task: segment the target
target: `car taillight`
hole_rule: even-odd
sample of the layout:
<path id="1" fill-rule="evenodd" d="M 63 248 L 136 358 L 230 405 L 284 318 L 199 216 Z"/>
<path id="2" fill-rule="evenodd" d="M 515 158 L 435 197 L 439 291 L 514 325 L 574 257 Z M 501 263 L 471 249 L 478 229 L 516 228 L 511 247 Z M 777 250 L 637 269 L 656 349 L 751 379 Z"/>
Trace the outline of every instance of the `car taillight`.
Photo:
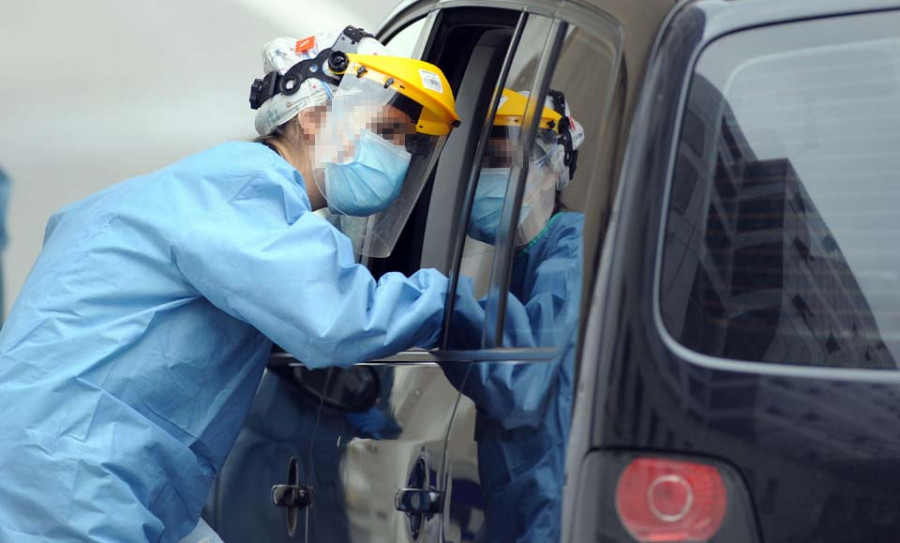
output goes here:
<path id="1" fill-rule="evenodd" d="M 727 505 L 727 493 L 722 477 L 716 468 L 708 465 L 682 461 L 654 458 L 637 458 L 628 465 L 619 478 L 616 490 L 616 508 L 621 521 L 630 534 L 639 542 L 668 542 L 705 541 L 711 538 L 722 525 Z"/>
<path id="2" fill-rule="evenodd" d="M 680 542 L 685 543 L 759 543 L 758 529 L 748 490 L 739 472 L 728 463 L 704 456 L 643 451 L 609 450 L 593 450 L 585 457 L 579 466 L 577 491 L 571 502 L 575 517 L 567 543 L 579 543 L 583 541 L 601 541 L 608 543 Z"/>

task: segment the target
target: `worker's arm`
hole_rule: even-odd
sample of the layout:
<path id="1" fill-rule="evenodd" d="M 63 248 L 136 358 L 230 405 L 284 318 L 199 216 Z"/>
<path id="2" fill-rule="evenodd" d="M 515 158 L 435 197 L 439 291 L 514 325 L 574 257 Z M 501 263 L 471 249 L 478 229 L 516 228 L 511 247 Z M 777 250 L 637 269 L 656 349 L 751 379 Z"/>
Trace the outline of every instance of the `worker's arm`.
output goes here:
<path id="1" fill-rule="evenodd" d="M 582 284 L 582 232 L 583 218 L 580 214 L 568 213 L 563 215 L 547 239 L 541 241 L 549 249 L 540 254 L 540 259 L 517 271 L 529 275 L 517 279 L 523 283 L 530 281 L 527 287 L 528 300 L 520 300 L 512 294 L 508 294 L 504 345 L 517 348 L 558 347 L 561 352 L 551 360 L 533 363 L 503 363 L 477 362 L 468 367 L 458 364 L 446 364 L 444 370 L 451 382 L 474 401 L 479 410 L 507 428 L 526 426 L 538 427 L 542 423 L 549 398 L 557 392 L 557 379 L 561 364 L 572 363 L 571 354 L 565 352 L 574 342 L 578 327 L 579 303 Z M 448 339 L 455 348 L 479 348 L 481 337 L 471 338 L 464 332 Z M 478 314 L 467 305 L 469 314 L 463 322 L 477 322 Z M 535 258 L 523 253 L 519 258 Z M 517 268 L 526 263 L 516 261 Z M 454 330 L 467 330 L 464 325 Z"/>
<path id="2" fill-rule="evenodd" d="M 225 312 L 252 325 L 309 367 L 343 366 L 395 353 L 414 346 L 431 347 L 439 337 L 447 284 L 446 277 L 434 270 L 422 270 L 408 278 L 398 273 L 389 273 L 376 282 L 368 270 L 355 262 L 350 240 L 327 222 L 308 211 L 290 217 L 284 201 L 289 198 L 292 205 L 297 205 L 298 198 L 284 195 L 284 189 L 262 179 L 257 187 L 252 184 L 217 212 L 202 218 L 173 247 L 173 258 L 186 279 L 199 293 Z"/>

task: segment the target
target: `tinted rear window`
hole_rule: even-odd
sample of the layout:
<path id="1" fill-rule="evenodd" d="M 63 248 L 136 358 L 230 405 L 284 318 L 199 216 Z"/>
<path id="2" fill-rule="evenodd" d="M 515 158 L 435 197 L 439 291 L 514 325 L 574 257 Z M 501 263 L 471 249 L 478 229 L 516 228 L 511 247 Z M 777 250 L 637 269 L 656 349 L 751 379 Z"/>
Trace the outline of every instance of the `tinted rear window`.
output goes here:
<path id="1" fill-rule="evenodd" d="M 670 193 L 661 278 L 661 312 L 668 331 L 683 345 L 706 355 L 746 361 L 862 368 L 896 368 L 900 355 L 900 250 L 897 239 L 900 207 L 900 17 L 895 13 L 834 18 L 758 29 L 724 37 L 706 49 L 697 64 L 684 117 Z"/>

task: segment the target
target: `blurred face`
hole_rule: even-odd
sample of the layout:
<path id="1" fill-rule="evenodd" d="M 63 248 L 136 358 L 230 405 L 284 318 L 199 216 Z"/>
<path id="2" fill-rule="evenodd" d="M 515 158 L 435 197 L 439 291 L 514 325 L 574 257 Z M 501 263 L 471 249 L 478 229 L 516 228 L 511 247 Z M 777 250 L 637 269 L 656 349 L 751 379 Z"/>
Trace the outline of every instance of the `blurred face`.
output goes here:
<path id="1" fill-rule="evenodd" d="M 394 144 L 402 147 L 406 146 L 408 138 L 416 134 L 416 127 L 415 123 L 408 114 L 393 106 L 388 105 L 384 107 L 365 124 L 367 129 Z"/>
<path id="2" fill-rule="evenodd" d="M 316 106 L 301 111 L 298 115 L 298 119 L 304 136 L 304 140 L 312 141 L 315 137 L 320 132 L 323 120 L 327 111 L 327 106 Z"/>
<path id="3" fill-rule="evenodd" d="M 488 140 L 486 149 L 482 159 L 482 168 L 511 168 L 517 148 L 517 142 L 507 137 L 491 136 Z"/>
<path id="4" fill-rule="evenodd" d="M 501 129 L 495 131 L 488 140 L 484 155 L 482 159 L 482 168 L 511 168 L 519 148 L 519 131 L 515 129 Z M 545 153 L 541 145 L 535 144 L 532 149 L 531 158 L 528 163 L 532 169 L 538 166 L 542 166 Z"/>
<path id="5" fill-rule="evenodd" d="M 363 130 L 367 130 L 379 136 L 385 140 L 399 147 L 404 148 L 415 139 L 416 125 L 406 113 L 390 105 L 380 106 L 374 112 L 367 106 L 354 113 L 354 118 L 345 121 L 344 129 L 340 130 L 339 145 L 337 155 L 340 161 L 349 161 L 355 156 L 355 150 Z"/>

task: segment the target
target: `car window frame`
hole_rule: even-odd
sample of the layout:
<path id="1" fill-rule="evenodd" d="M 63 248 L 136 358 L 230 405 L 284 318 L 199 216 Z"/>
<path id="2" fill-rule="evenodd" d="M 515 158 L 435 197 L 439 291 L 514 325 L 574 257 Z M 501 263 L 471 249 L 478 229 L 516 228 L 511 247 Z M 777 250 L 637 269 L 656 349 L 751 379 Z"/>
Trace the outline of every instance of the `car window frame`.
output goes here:
<path id="1" fill-rule="evenodd" d="M 530 363 L 551 361 L 558 357 L 562 347 L 540 348 L 500 348 L 469 350 L 429 349 L 413 348 L 393 355 L 361 362 L 360 365 L 423 365 L 430 366 L 442 363 L 500 362 L 507 363 Z M 427 5 L 410 11 L 399 20 L 394 20 L 379 30 L 377 35 L 380 40 L 387 40 L 424 17 L 429 17 L 423 29 L 423 35 L 416 45 L 416 54 L 422 57 L 431 50 L 437 24 L 443 10 L 437 5 Z M 451 3 L 456 7 L 479 8 L 500 8 L 510 12 L 520 14 L 517 26 L 520 35 L 529 13 L 522 10 L 511 10 L 509 5 L 495 2 L 476 3 L 464 1 Z M 463 226 L 468 217 L 471 200 L 474 196 L 474 188 L 477 181 L 482 149 L 469 167 L 467 191 L 467 204 L 460 214 Z M 284 352 L 272 352 L 268 363 L 278 367 L 304 366 L 303 362 Z M 489 118 L 493 118 L 498 106 L 505 77 L 499 78 L 495 86 Z M 445 315 L 451 314 L 459 274 L 451 274 L 451 281 L 455 275 L 457 281 L 452 289 L 448 288 L 447 300 L 450 307 L 445 310 Z M 512 42 L 504 60 L 504 75 L 508 72 L 516 51 Z M 460 261 L 465 237 L 465 228 L 457 228 L 453 240 L 458 241 Z M 482 128 L 481 136 L 485 144 L 490 131 L 490 125 L 485 124 Z M 553 71 L 549 71 L 545 75 L 544 96 Z M 547 51 L 547 46 L 541 51 L 541 64 L 546 63 Z M 362 259 L 361 264 L 371 268 L 372 259 Z M 449 318 L 445 316 L 442 326 L 448 326 Z M 561 37 L 565 37 L 565 26 L 562 25 Z M 536 130 L 538 118 L 534 118 L 534 125 Z M 532 116 L 537 109 L 531 106 Z M 397 12 L 402 12 L 405 8 L 401 6 Z M 517 207 L 522 205 L 520 196 Z M 524 190 L 524 174 L 521 182 Z"/>
<path id="2" fill-rule="evenodd" d="M 769 21 L 764 26 L 761 22 L 717 26 L 707 32 L 702 41 L 695 49 L 686 69 L 677 101 L 677 109 L 674 120 L 675 129 L 666 149 L 665 164 L 665 181 L 663 185 L 653 268 L 652 317 L 656 334 L 671 353 L 691 364 L 705 368 L 771 376 L 778 376 L 863 382 L 900 382 L 900 369 L 875 369 L 817 366 L 726 359 L 697 352 L 683 345 L 669 332 L 662 315 L 662 272 L 666 229 L 668 224 L 678 147 L 681 141 L 684 119 L 688 106 L 691 86 L 696 74 L 696 67 L 703 54 L 719 40 L 738 33 L 773 26 L 789 26 L 796 23 L 851 17 L 858 14 L 888 12 L 900 16 L 900 9 L 895 8 L 886 9 L 876 7 L 866 10 L 837 12 L 805 17 L 791 17 Z"/>
<path id="3" fill-rule="evenodd" d="M 379 31 L 379 37 L 386 40 L 400 32 L 425 16 L 433 18 L 430 23 L 426 23 L 429 32 L 427 40 L 420 40 L 421 50 L 417 51 L 421 55 L 430 49 L 435 32 L 435 24 L 440 14 L 453 7 L 499 8 L 519 13 L 518 21 L 492 95 L 487 118 L 493 118 L 500 101 L 501 93 L 517 50 L 521 35 L 530 14 L 550 19 L 550 32 L 556 31 L 556 40 L 548 39 L 541 51 L 538 71 L 533 87 L 537 87 L 542 101 L 552 78 L 552 66 L 564 38 L 567 24 L 550 13 L 534 13 L 527 10 L 510 10 L 510 6 L 501 2 L 467 2 L 463 1 L 412 9 L 399 20 L 393 21 Z M 560 348 L 508 348 L 497 347 L 472 350 L 447 350 L 445 342 L 439 349 L 429 350 L 415 348 L 390 356 L 368 361 L 363 364 L 401 364 L 406 365 L 485 361 L 513 363 L 530 363 L 551 361 L 559 354 Z M 454 304 L 465 237 L 465 228 L 458 228 L 451 241 L 454 245 L 443 324 L 444 338 L 448 337 Z M 477 182 L 480 162 L 490 133 L 490 125 L 485 123 L 482 127 L 476 152 L 469 170 L 464 203 L 457 224 L 464 225 L 467 221 Z M 504 204 L 504 216 L 518 213 L 523 195 L 527 169 L 522 169 L 519 183 L 511 183 Z M 536 115 L 538 101 L 530 98 L 526 110 L 526 118 L 531 115 L 533 127 L 530 131 L 523 130 L 519 140 L 523 143 L 529 134 L 532 146 L 539 119 Z M 514 228 L 508 227 L 507 248 L 498 243 L 495 255 L 508 254 L 507 274 L 512 261 Z M 509 192 L 519 190 L 515 205 L 510 205 Z M 498 260 L 496 255 L 492 263 L 492 276 Z M 485 330 L 493 324 L 485 319 Z M 505 315 L 501 314 L 500 328 Z M 296 365 L 300 362 L 289 362 L 289 365 Z"/>
<path id="4" fill-rule="evenodd" d="M 542 104 L 551 83 L 568 29 L 572 27 L 611 39 L 620 47 L 614 69 L 620 74 L 624 64 L 622 48 L 624 33 L 620 24 L 604 12 L 575 4 L 560 5 L 534 0 L 516 9 L 501 0 L 443 0 L 429 3 L 413 2 L 398 7 L 378 33 L 379 38 L 388 39 L 423 17 L 433 18 L 426 25 L 429 37 L 420 43 L 420 56 L 431 48 L 439 15 L 455 8 L 491 8 L 519 12 L 520 16 L 492 96 L 487 118 L 493 118 L 500 101 L 500 96 L 518 47 L 518 40 L 529 16 L 540 16 L 550 19 L 550 29 L 539 59 L 539 63 L 527 104 L 525 118 L 531 122 L 520 135 L 520 149 L 524 158 L 534 143 L 539 119 L 536 115 L 538 104 Z M 439 348 L 431 350 L 414 348 L 394 355 L 365 362 L 371 364 L 425 364 L 473 362 L 534 363 L 551 361 L 559 356 L 562 346 L 519 348 L 485 344 L 480 350 L 448 350 L 446 340 L 451 332 L 451 321 L 459 279 L 459 271 L 465 243 L 465 228 L 457 228 L 452 240 L 454 251 L 451 258 L 450 280 L 442 325 L 444 341 Z M 492 263 L 486 315 L 483 332 L 484 337 L 501 337 L 506 317 L 506 295 L 509 290 L 510 273 L 514 257 L 513 241 L 524 192 L 528 167 L 514 167 L 504 201 L 494 258 Z M 491 128 L 485 123 L 470 169 L 464 204 L 457 225 L 466 225 L 478 177 L 480 160 Z M 589 306 L 585 297 L 579 317 L 579 350 Z M 582 286 L 582 292 L 591 292 L 597 274 L 591 274 Z M 608 112 L 613 98 L 610 88 L 602 102 L 604 110 Z M 613 186 L 613 200 L 621 187 Z M 613 76 L 610 85 L 614 86 L 617 78 Z"/>
<path id="5" fill-rule="evenodd" d="M 524 363 L 553 360 L 560 355 L 562 347 L 539 347 L 521 348 L 492 345 L 486 340 L 491 337 L 502 338 L 506 315 L 506 302 L 509 289 L 511 267 L 515 257 L 514 236 L 521 209 L 527 175 L 527 157 L 535 141 L 539 118 L 536 114 L 539 106 L 543 104 L 555 73 L 555 68 L 562 53 L 562 45 L 570 29 L 576 29 L 608 39 L 617 46 L 612 77 L 601 102 L 603 111 L 609 114 L 616 84 L 624 62 L 624 31 L 617 21 L 604 12 L 590 10 L 578 5 L 565 5 L 552 12 L 530 6 L 523 12 L 523 16 L 533 15 L 550 18 L 550 28 L 543 48 L 526 107 L 525 117 L 529 122 L 521 132 L 518 144 L 521 154 L 513 168 L 504 201 L 491 273 L 483 335 L 485 339 L 484 348 L 477 350 L 447 350 L 431 351 L 436 360 L 451 361 L 509 362 L 517 359 Z M 446 307 L 444 338 L 448 337 L 454 297 L 465 238 L 464 232 L 457 239 L 456 265 Z M 500 98 L 499 94 L 508 79 L 508 65 L 498 78 L 488 118 L 493 118 Z M 468 189 L 474 195 L 483 149 L 479 148 L 472 166 Z M 588 304 L 584 302 L 578 327 L 584 329 L 584 318 L 588 311 Z M 582 291 L 586 293 L 596 276 L 586 276 Z M 486 142 L 490 126 L 485 125 L 480 145 Z M 516 52 L 511 47 L 506 62 L 511 64 Z M 464 225 L 468 218 L 468 207 L 461 216 L 460 223 Z M 617 183 L 612 189 L 614 196 L 618 189 Z M 599 141 L 600 146 L 610 142 Z M 467 4 L 463 1 L 453 4 Z"/>

